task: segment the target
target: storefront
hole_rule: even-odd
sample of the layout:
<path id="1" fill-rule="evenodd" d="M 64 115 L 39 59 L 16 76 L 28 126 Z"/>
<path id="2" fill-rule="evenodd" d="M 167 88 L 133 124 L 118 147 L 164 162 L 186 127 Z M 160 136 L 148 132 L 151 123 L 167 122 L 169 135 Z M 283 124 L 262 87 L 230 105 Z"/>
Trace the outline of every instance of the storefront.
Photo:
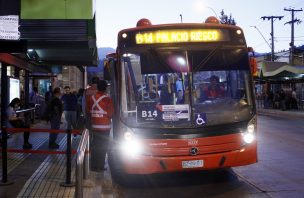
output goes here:
<path id="1" fill-rule="evenodd" d="M 258 98 L 262 101 L 263 97 L 267 97 L 270 93 L 271 94 L 275 95 L 276 92 L 283 90 L 285 94 L 287 99 L 292 98 L 292 91 L 296 91 L 296 96 L 299 104 L 299 108 L 303 110 L 304 96 L 304 65 L 290 65 L 285 62 L 277 62 L 263 61 L 260 68 L 259 77 L 255 78 L 256 86 L 256 90 Z"/>

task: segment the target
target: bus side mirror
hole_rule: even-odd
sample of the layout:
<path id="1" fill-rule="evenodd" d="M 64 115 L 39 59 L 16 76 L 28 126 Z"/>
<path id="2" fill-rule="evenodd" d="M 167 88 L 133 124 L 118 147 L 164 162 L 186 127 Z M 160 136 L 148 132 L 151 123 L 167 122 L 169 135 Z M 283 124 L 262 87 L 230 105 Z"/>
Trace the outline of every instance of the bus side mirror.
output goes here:
<path id="1" fill-rule="evenodd" d="M 111 81 L 110 65 L 110 61 L 108 60 L 104 60 L 104 70 L 103 74 L 104 76 L 104 80 Z"/>

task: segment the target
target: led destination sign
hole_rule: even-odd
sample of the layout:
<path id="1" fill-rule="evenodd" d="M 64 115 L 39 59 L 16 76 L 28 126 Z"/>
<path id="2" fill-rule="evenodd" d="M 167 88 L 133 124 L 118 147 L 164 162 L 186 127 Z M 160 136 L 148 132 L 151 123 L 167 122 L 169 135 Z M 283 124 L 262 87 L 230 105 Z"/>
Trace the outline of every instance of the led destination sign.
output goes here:
<path id="1" fill-rule="evenodd" d="M 162 30 L 146 32 L 142 32 L 135 34 L 136 44 L 151 44 L 172 43 L 193 42 L 210 42 L 223 41 L 228 39 L 223 35 L 222 31 L 218 30 L 208 29 L 193 29 L 189 30 Z"/>

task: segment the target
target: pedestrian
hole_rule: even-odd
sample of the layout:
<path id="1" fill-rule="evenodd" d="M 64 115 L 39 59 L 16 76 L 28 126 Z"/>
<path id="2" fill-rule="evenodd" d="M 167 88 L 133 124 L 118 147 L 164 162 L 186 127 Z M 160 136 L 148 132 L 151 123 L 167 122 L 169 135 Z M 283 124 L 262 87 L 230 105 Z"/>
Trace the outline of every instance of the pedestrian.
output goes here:
<path id="1" fill-rule="evenodd" d="M 48 122 L 49 121 L 48 114 L 48 109 L 47 107 L 49 106 L 50 102 L 53 97 L 53 93 L 52 86 L 51 87 L 50 85 L 48 90 L 45 94 L 45 105 L 43 119 L 44 119 Z"/>
<path id="2" fill-rule="evenodd" d="M 49 117 L 50 117 L 51 129 L 55 129 L 56 130 L 60 129 L 61 118 L 63 110 L 63 106 L 61 101 L 60 98 L 61 92 L 59 87 L 56 87 L 53 92 L 53 97 L 48 107 Z M 59 147 L 60 146 L 56 143 L 57 135 L 58 137 L 58 133 L 50 133 L 49 136 L 49 148 L 54 149 L 58 149 Z"/>
<path id="3" fill-rule="evenodd" d="M 280 92 L 281 91 L 277 90 L 274 96 L 274 100 L 273 98 L 274 102 L 274 108 L 276 109 L 280 109 L 280 99 L 281 101 L 280 96 Z"/>
<path id="4" fill-rule="evenodd" d="M 107 82 L 103 80 L 100 80 L 97 85 L 97 92 L 93 95 L 91 97 L 88 101 L 86 109 L 89 109 L 91 116 L 92 133 L 91 156 L 91 170 L 99 172 L 105 170 L 105 158 L 107 151 L 109 139 L 109 135 L 111 128 L 111 119 L 114 111 L 112 99 L 106 94 Z"/>
<path id="5" fill-rule="evenodd" d="M 296 88 L 295 87 L 292 91 L 291 96 L 291 108 L 294 109 L 298 109 L 298 103 L 297 105 L 298 101 L 298 100 L 296 92 Z"/>
<path id="6" fill-rule="evenodd" d="M 69 130 L 76 129 L 77 108 L 77 96 L 73 93 L 71 91 L 69 86 L 66 86 L 64 87 L 65 93 L 61 98 L 62 103 L 63 101 L 63 108 L 65 119 L 67 123 L 67 129 Z"/>
<path id="7" fill-rule="evenodd" d="M 52 86 L 49 86 L 49 88 L 47 92 L 45 94 L 45 103 L 48 104 L 51 100 L 53 96 Z"/>
<path id="8" fill-rule="evenodd" d="M 90 109 L 86 108 L 87 106 L 88 101 L 91 100 L 91 96 L 95 94 L 97 91 L 97 85 L 99 81 L 99 78 L 97 77 L 93 77 L 91 81 L 91 85 L 86 89 L 85 89 L 82 100 L 82 112 L 84 113 L 85 119 L 85 123 L 86 127 L 90 132 L 91 133 L 90 113 Z"/>
<path id="9" fill-rule="evenodd" d="M 10 103 L 7 108 L 6 110 L 7 118 L 7 127 L 10 128 L 29 128 L 29 126 L 26 126 L 25 121 L 24 123 L 24 118 L 18 116 L 16 111 L 20 108 L 21 102 L 22 101 L 18 98 L 14 98 Z M 29 139 L 30 133 L 28 132 L 24 132 L 24 138 L 23 149 L 30 149 L 32 148 L 32 144 L 29 143 Z"/>
<path id="10" fill-rule="evenodd" d="M 282 111 L 285 111 L 286 109 L 286 95 L 284 90 L 282 89 L 281 89 L 279 94 L 280 96 L 280 107 Z"/>
<path id="11" fill-rule="evenodd" d="M 30 107 L 35 107 L 35 105 L 39 103 L 38 88 L 36 87 L 35 86 L 30 94 L 30 99 L 29 101 Z"/>
<path id="12" fill-rule="evenodd" d="M 84 127 L 84 113 L 82 111 L 82 100 L 84 92 L 84 90 L 85 89 L 81 88 L 78 90 L 77 97 L 77 122 L 76 126 L 77 124 L 77 129 L 83 129 Z"/>

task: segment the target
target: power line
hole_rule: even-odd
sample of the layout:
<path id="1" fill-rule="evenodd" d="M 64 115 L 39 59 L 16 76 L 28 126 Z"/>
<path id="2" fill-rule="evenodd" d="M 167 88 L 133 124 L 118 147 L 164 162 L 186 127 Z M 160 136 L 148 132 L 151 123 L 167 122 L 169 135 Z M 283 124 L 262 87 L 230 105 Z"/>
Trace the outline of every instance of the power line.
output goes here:
<path id="1" fill-rule="evenodd" d="M 304 36 L 296 36 L 293 38 L 303 38 Z M 278 38 L 291 38 L 289 37 L 275 37 Z"/>
<path id="2" fill-rule="evenodd" d="M 272 49 L 269 43 L 268 42 L 259 29 L 259 28 L 256 27 L 258 26 L 249 26 L 255 28 L 259 33 L 267 44 L 270 48 L 271 49 Z"/>

